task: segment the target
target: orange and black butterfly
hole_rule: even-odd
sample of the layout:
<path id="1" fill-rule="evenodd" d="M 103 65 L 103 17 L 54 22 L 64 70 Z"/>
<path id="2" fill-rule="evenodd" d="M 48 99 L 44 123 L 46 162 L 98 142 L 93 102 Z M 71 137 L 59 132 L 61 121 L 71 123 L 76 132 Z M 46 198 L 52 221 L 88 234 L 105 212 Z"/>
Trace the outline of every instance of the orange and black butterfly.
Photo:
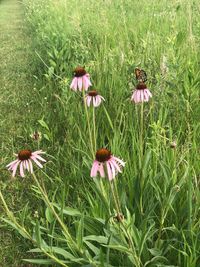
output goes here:
<path id="1" fill-rule="evenodd" d="M 147 80 L 147 75 L 145 71 L 141 69 L 137 68 L 135 68 L 135 72 L 136 78 L 138 81 L 139 82 L 145 83 Z"/>

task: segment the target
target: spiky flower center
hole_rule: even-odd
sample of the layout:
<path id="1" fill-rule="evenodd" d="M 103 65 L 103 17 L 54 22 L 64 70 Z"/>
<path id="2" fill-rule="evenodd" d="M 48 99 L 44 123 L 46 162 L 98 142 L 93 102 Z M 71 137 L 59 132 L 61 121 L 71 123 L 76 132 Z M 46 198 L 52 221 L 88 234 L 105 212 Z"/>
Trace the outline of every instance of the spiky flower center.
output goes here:
<path id="1" fill-rule="evenodd" d="M 98 92 L 96 90 L 92 90 L 88 92 L 88 95 L 94 97 L 98 95 Z"/>
<path id="2" fill-rule="evenodd" d="M 85 69 L 82 67 L 76 67 L 74 71 L 74 76 L 77 77 L 81 77 L 85 75 L 86 73 Z"/>
<path id="3" fill-rule="evenodd" d="M 96 155 L 96 160 L 100 162 L 104 162 L 109 160 L 110 159 L 112 154 L 111 155 L 111 151 L 107 150 L 106 148 L 102 148 L 102 149 L 97 150 Z"/>
<path id="4" fill-rule="evenodd" d="M 27 160 L 31 157 L 32 153 L 31 150 L 21 150 L 18 154 L 19 161 L 20 160 L 24 161 L 22 160 Z"/>
<path id="5" fill-rule="evenodd" d="M 142 82 L 140 83 L 136 86 L 137 91 L 138 90 L 142 90 L 147 89 L 147 87 L 145 83 Z"/>

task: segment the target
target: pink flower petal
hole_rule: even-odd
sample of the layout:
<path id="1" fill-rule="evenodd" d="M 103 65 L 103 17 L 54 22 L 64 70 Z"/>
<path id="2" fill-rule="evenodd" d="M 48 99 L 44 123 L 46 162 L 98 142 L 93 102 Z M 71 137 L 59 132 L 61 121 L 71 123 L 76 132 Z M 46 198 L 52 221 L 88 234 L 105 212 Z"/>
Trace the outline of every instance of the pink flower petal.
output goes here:
<path id="1" fill-rule="evenodd" d="M 88 95 L 86 99 L 87 106 L 90 107 L 90 105 L 92 97 Z"/>
<path id="2" fill-rule="evenodd" d="M 26 167 L 26 168 L 29 172 L 30 170 L 28 160 L 25 161 Z"/>
<path id="3" fill-rule="evenodd" d="M 26 164 L 25 160 L 21 161 L 23 162 L 23 167 L 25 171 L 26 169 Z"/>
<path id="4" fill-rule="evenodd" d="M 149 90 L 149 89 L 144 90 L 146 91 L 146 93 L 150 96 L 148 97 L 152 97 L 152 95 L 150 91 Z"/>
<path id="5" fill-rule="evenodd" d="M 41 161 L 46 162 L 46 160 L 40 156 L 38 155 L 34 155 L 35 158 L 40 160 Z"/>
<path id="6" fill-rule="evenodd" d="M 20 176 L 22 177 L 26 176 L 24 174 L 23 164 L 23 161 L 21 161 L 20 166 Z"/>
<path id="7" fill-rule="evenodd" d="M 144 101 L 147 102 L 149 101 L 149 96 L 147 92 L 146 91 L 145 89 L 144 91 Z"/>
<path id="8" fill-rule="evenodd" d="M 84 75 L 83 78 L 83 89 L 87 91 L 89 86 L 88 79 L 86 75 Z"/>
<path id="9" fill-rule="evenodd" d="M 122 160 L 114 156 L 112 156 L 113 159 L 118 162 L 124 167 L 125 166 L 125 162 Z"/>
<path id="10" fill-rule="evenodd" d="M 99 172 L 101 177 L 104 178 L 105 177 L 105 173 L 103 164 L 101 163 L 100 162 L 99 168 Z"/>
<path id="11" fill-rule="evenodd" d="M 89 78 L 88 81 L 89 86 L 92 86 L 92 84 Z"/>
<path id="12" fill-rule="evenodd" d="M 113 180 L 115 178 L 116 174 L 115 168 L 113 164 L 113 162 L 111 159 L 109 162 L 111 168 Z"/>
<path id="13" fill-rule="evenodd" d="M 140 90 L 137 90 L 136 93 L 136 103 L 137 103 L 141 102 L 141 98 L 140 97 L 141 93 Z"/>
<path id="14" fill-rule="evenodd" d="M 107 160 L 106 164 L 108 176 L 108 179 L 111 181 L 113 178 L 112 173 L 109 162 Z"/>
<path id="15" fill-rule="evenodd" d="M 141 103 L 142 102 L 144 102 L 144 90 L 140 90 Z"/>
<path id="16" fill-rule="evenodd" d="M 13 161 L 7 165 L 5 166 L 8 167 L 15 164 L 18 160 L 19 159 L 17 159 Z"/>
<path id="17" fill-rule="evenodd" d="M 101 99 L 101 100 L 105 101 L 104 97 L 103 97 L 99 95 L 99 96 Z"/>
<path id="18" fill-rule="evenodd" d="M 35 155 L 38 154 L 36 155 L 41 154 L 45 154 L 45 152 L 41 150 L 36 150 L 38 151 L 32 152 L 32 155 Z"/>
<path id="19" fill-rule="evenodd" d="M 18 165 L 19 165 L 20 161 L 17 161 L 15 165 L 12 170 L 13 170 L 12 177 L 15 177 Z"/>
<path id="20" fill-rule="evenodd" d="M 78 85 L 79 91 L 82 91 L 83 84 L 82 79 L 82 77 L 78 77 L 77 80 L 78 78 Z"/>
<path id="21" fill-rule="evenodd" d="M 32 163 L 30 159 L 28 159 L 29 164 L 30 168 L 31 175 L 33 172 L 33 167 Z"/>
<path id="22" fill-rule="evenodd" d="M 11 163 L 13 164 L 9 166 L 8 170 L 12 170 L 15 165 L 19 160 L 18 159 L 15 163 Z"/>
<path id="23" fill-rule="evenodd" d="M 31 158 L 36 164 L 37 165 L 41 168 L 43 168 L 42 164 L 33 156 L 31 156 Z"/>
<path id="24" fill-rule="evenodd" d="M 98 161 L 94 160 L 90 174 L 91 177 L 96 177 L 97 176 L 97 172 L 99 168 L 99 164 Z"/>
<path id="25" fill-rule="evenodd" d="M 134 101 L 135 103 L 136 99 L 136 91 L 134 91 L 131 97 L 131 101 Z"/>
<path id="26" fill-rule="evenodd" d="M 96 107 L 96 97 L 92 97 L 93 102 L 93 106 Z"/>
<path id="27" fill-rule="evenodd" d="M 96 97 L 96 107 L 98 107 L 101 103 L 101 98 L 98 94 Z"/>
<path id="28" fill-rule="evenodd" d="M 87 80 L 88 85 L 89 86 L 87 87 L 92 86 L 92 84 L 90 80 L 90 75 L 87 73 L 85 76 Z"/>
<path id="29" fill-rule="evenodd" d="M 112 163 L 117 171 L 117 172 L 121 172 L 120 166 L 119 166 L 115 160 L 116 159 L 111 158 L 110 161 L 112 161 Z"/>
<path id="30" fill-rule="evenodd" d="M 78 80 L 77 77 L 74 77 L 70 86 L 70 88 L 76 91 L 77 89 L 78 84 Z"/>

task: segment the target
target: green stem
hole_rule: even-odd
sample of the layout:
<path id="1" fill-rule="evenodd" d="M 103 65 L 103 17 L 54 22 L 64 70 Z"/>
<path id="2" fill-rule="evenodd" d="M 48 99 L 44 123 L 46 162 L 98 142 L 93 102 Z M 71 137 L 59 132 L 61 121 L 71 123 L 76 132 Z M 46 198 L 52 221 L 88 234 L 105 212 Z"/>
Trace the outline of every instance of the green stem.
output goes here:
<path id="1" fill-rule="evenodd" d="M 85 91 L 83 88 L 82 93 L 83 91 L 83 97 L 85 112 L 87 121 L 89 134 L 90 146 L 91 153 L 93 158 L 95 158 L 95 153 L 93 143 L 92 132 L 91 130 L 89 117 L 87 105 L 86 102 Z"/>
<path id="2" fill-rule="evenodd" d="M 119 210 L 122 214 L 120 203 L 120 200 L 117 188 L 117 186 L 115 181 L 113 181 L 114 187 L 114 191 L 116 195 L 116 200 L 118 204 Z"/>
<path id="3" fill-rule="evenodd" d="M 24 233 L 24 234 L 31 242 L 37 246 L 38 245 L 36 241 L 32 239 L 31 235 L 28 233 L 26 229 L 17 222 L 15 217 L 14 217 L 12 212 L 9 209 L 6 203 L 1 191 L 0 192 L 0 198 L 3 204 L 5 210 L 8 217 L 17 227 L 20 231 Z M 43 253 L 47 256 L 53 260 L 57 263 L 61 265 L 62 266 L 67 267 L 69 266 L 65 264 L 53 255 L 48 253 L 49 252 L 47 252 L 42 248 L 40 248 Z"/>
<path id="4" fill-rule="evenodd" d="M 140 114 L 140 128 L 139 137 L 140 149 L 139 147 L 140 155 L 139 167 L 140 177 L 140 209 L 142 215 L 143 213 L 143 194 L 144 180 L 142 168 L 143 161 L 144 145 L 144 105 L 142 101 L 141 105 Z"/>
<path id="5" fill-rule="evenodd" d="M 63 230 L 63 232 L 67 241 L 69 246 L 74 253 L 76 253 L 77 250 L 78 252 L 78 248 L 76 244 L 72 238 L 66 226 L 60 218 L 54 208 L 49 199 L 47 195 L 41 186 L 34 173 L 33 172 L 32 176 L 38 187 L 41 193 L 42 194 L 47 205 L 52 211 L 55 217 L 59 223 Z M 75 247 L 75 252 L 74 250 Z"/>
<path id="6" fill-rule="evenodd" d="M 112 181 L 108 182 L 110 183 L 110 186 L 113 197 L 114 203 L 117 211 L 117 215 L 120 215 L 120 208 L 119 204 L 115 195 L 115 192 L 113 186 L 113 182 Z"/>
<path id="7" fill-rule="evenodd" d="M 128 240 L 129 246 L 131 247 L 133 255 L 134 260 L 135 258 L 136 266 L 139 267 L 140 267 L 140 260 L 136 254 L 135 249 L 135 247 L 133 242 L 131 236 L 127 230 L 125 225 L 123 221 L 123 220 L 124 219 L 120 220 L 120 222 L 122 226 L 123 229 L 122 229 L 126 236 Z M 120 212 L 121 209 L 120 204 L 118 197 L 118 193 L 117 195 L 114 195 L 118 192 L 117 191 L 115 192 L 112 181 L 110 183 L 109 181 L 111 190 L 113 196 L 115 207 L 117 211 L 117 216 L 118 214 L 120 219 L 120 215 L 123 215 Z"/>
<path id="8" fill-rule="evenodd" d="M 192 189 L 193 187 L 192 178 L 190 175 L 188 178 L 188 229 L 191 233 L 192 221 Z"/>
<path id="9" fill-rule="evenodd" d="M 93 126 L 94 140 L 94 148 L 95 152 L 97 148 L 96 142 L 97 138 L 96 140 L 96 123 L 95 112 L 95 108 L 93 105 Z"/>
<path id="10" fill-rule="evenodd" d="M 158 242 L 158 248 L 160 248 L 160 243 L 162 232 L 164 221 L 164 212 L 162 208 L 161 212 L 160 225 L 158 235 L 158 239 L 157 244 Z"/>

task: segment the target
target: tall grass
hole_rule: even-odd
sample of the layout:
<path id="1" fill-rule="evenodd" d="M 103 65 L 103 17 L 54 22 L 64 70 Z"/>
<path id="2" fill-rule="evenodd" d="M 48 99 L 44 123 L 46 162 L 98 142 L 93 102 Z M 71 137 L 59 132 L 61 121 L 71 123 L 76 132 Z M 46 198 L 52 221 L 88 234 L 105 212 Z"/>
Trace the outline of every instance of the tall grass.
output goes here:
<path id="1" fill-rule="evenodd" d="M 94 1 L 90 0 L 76 1 L 25 0 L 26 15 L 33 37 L 34 57 L 38 58 L 38 71 L 34 74 L 39 81 L 37 90 L 31 98 L 37 107 L 38 119 L 37 130 L 42 131 L 42 139 L 39 143 L 40 148 L 48 151 L 49 157 L 45 172 L 38 171 L 32 179 L 35 183 L 32 187 L 32 201 L 39 199 L 40 206 L 36 207 L 39 215 L 30 217 L 30 212 L 24 209 L 23 216 L 15 219 L 7 208 L 7 215 L 11 218 L 5 220 L 19 230 L 22 235 L 32 241 L 35 247 L 31 252 L 36 253 L 35 258 L 25 260 L 39 265 L 58 266 L 166 266 L 195 267 L 200 265 L 199 206 L 200 202 L 199 181 L 199 126 L 199 87 L 200 83 L 199 60 L 199 36 L 200 24 L 198 20 L 199 5 L 198 1 L 160 1 L 104 0 Z M 73 70 L 78 65 L 83 65 L 91 75 L 93 85 L 106 99 L 105 104 L 97 109 L 96 118 L 97 148 L 108 147 L 113 153 L 126 161 L 126 166 L 122 174 L 118 175 L 115 182 L 124 219 L 122 224 L 115 217 L 116 211 L 108 180 L 90 179 L 90 170 L 93 159 L 90 150 L 88 131 L 82 98 L 78 93 L 72 92 L 69 88 Z M 152 101 L 143 105 L 143 134 L 141 130 L 140 105 L 135 105 L 130 102 L 131 90 L 136 85 L 133 73 L 135 66 L 143 67 L 148 75 L 148 85 L 153 95 Z M 26 215 L 32 222 L 32 226 L 26 226 Z M 174 149 L 169 145 L 174 141 L 178 144 Z M 92 123 L 92 110 L 88 112 Z M 142 153 L 141 150 L 141 133 L 142 135 Z"/>

